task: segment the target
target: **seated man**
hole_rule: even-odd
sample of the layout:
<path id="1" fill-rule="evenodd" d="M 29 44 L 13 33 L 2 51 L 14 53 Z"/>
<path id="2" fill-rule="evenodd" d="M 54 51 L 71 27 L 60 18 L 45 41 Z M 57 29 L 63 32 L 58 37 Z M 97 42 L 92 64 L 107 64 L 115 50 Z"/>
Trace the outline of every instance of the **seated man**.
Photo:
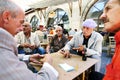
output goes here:
<path id="1" fill-rule="evenodd" d="M 65 57 L 70 57 L 70 53 L 73 53 L 79 55 L 83 55 L 83 51 L 87 57 L 88 55 L 89 57 L 98 59 L 99 61 L 95 66 L 95 70 L 98 71 L 100 71 L 101 64 L 101 60 L 102 46 L 102 42 L 103 38 L 102 35 L 97 32 L 94 31 L 94 29 L 97 25 L 92 19 L 88 19 L 84 21 L 82 25 L 83 26 L 82 31 L 76 33 L 70 41 L 65 45 L 64 50 L 65 51 L 61 51 Z"/>
<path id="2" fill-rule="evenodd" d="M 42 59 L 45 61 L 42 61 L 43 65 L 39 72 L 35 74 L 31 72 L 31 71 L 27 69 L 27 67 L 24 62 L 20 61 L 19 62 L 17 50 L 16 43 L 13 37 L 16 33 L 17 28 L 18 28 L 23 24 L 25 15 L 23 14 L 25 14 L 22 8 L 21 8 L 11 0 L 0 0 L 0 56 L 0 80 L 58 80 L 58 73 L 54 67 L 52 65 L 52 59 L 49 54 L 45 55 L 46 56 L 35 54 L 30 56 L 26 58 L 21 57 L 21 59 L 26 61 L 27 60 L 31 62 L 36 62 L 40 63 L 40 61 L 36 61 L 36 59 Z"/>
<path id="3" fill-rule="evenodd" d="M 43 25 L 39 25 L 39 26 L 35 32 L 34 31 L 35 35 L 39 36 L 38 37 L 41 44 L 42 43 L 44 38 L 43 27 L 44 29 Z"/>
<path id="4" fill-rule="evenodd" d="M 18 46 L 17 44 L 18 49 L 18 53 L 21 54 L 35 54 L 36 53 L 45 54 L 45 50 L 41 47 L 40 46 L 40 42 L 37 36 L 35 35 L 31 32 L 31 28 L 30 23 L 26 22 L 23 24 L 23 31 L 19 33 L 15 36 L 15 41 L 16 39 Z"/>
<path id="5" fill-rule="evenodd" d="M 66 37 L 64 36 L 62 28 L 63 27 L 57 26 L 55 30 L 56 31 L 56 35 L 54 36 L 53 37 L 50 43 L 47 47 L 46 50 L 48 52 L 52 52 L 50 53 L 55 52 L 56 52 L 63 48 L 67 42 L 68 41 Z"/>

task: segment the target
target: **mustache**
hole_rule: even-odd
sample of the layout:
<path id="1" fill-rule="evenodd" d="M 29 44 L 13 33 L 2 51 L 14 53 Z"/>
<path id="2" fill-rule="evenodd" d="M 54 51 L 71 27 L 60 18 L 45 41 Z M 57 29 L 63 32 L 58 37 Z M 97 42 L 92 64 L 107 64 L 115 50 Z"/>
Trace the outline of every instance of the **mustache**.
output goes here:
<path id="1" fill-rule="evenodd" d="M 102 23 L 106 23 L 109 22 L 109 19 L 105 18 L 101 20 L 104 22 Z"/>

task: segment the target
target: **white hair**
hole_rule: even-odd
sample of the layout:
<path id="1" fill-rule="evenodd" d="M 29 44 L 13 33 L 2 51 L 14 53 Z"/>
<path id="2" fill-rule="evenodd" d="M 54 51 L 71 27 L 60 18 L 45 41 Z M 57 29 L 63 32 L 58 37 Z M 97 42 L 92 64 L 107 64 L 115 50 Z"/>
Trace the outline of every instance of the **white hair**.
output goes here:
<path id="1" fill-rule="evenodd" d="M 8 0 L 0 0 L 0 14 L 1 16 L 4 11 L 9 11 L 13 14 L 10 16 L 15 17 L 16 17 L 19 11 L 20 7 L 13 2 L 14 1 Z"/>
<path id="2" fill-rule="evenodd" d="M 63 30 L 61 26 L 56 25 L 55 28 L 55 30 L 59 29 Z"/>

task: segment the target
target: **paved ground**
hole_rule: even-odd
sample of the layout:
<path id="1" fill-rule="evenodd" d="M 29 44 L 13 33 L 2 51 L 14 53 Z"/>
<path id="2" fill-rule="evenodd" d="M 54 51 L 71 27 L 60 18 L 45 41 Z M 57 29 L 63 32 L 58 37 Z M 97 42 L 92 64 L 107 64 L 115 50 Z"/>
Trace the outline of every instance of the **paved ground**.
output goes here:
<path id="1" fill-rule="evenodd" d="M 102 73 L 106 73 L 105 72 L 106 65 L 110 63 L 112 56 L 108 56 L 107 53 L 107 47 L 103 47 L 102 60 L 101 68 L 100 72 Z"/>

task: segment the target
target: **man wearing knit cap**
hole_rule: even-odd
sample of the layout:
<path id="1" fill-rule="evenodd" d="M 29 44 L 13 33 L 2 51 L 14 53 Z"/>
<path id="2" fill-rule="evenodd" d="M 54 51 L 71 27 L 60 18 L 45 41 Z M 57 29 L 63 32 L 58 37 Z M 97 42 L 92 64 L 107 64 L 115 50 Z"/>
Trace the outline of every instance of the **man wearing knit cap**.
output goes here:
<path id="1" fill-rule="evenodd" d="M 83 51 L 84 52 L 86 56 L 97 59 L 100 61 L 96 64 L 95 65 L 95 71 L 98 71 L 99 73 L 101 65 L 101 60 L 102 46 L 102 42 L 103 38 L 102 35 L 97 32 L 94 31 L 94 29 L 97 25 L 95 21 L 91 19 L 88 19 L 84 21 L 82 25 L 83 27 L 82 26 L 82 31 L 79 32 L 75 34 L 71 40 L 65 45 L 64 50 L 61 51 L 61 52 L 64 56 L 66 58 L 70 57 L 70 53 L 76 54 L 79 55 L 83 55 Z"/>

